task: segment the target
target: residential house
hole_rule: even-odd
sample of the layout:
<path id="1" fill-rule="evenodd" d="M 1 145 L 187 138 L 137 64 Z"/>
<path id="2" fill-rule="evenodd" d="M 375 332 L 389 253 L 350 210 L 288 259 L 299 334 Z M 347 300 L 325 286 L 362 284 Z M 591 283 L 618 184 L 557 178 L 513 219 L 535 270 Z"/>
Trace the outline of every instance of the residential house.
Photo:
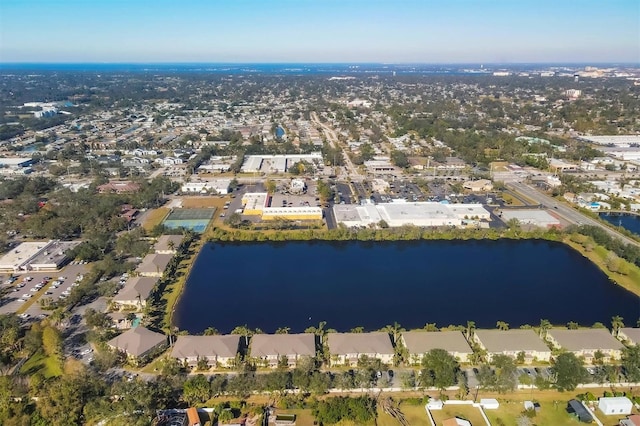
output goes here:
<path id="1" fill-rule="evenodd" d="M 166 254 L 175 255 L 178 249 L 182 243 L 183 237 L 182 235 L 161 235 L 157 240 L 154 246 L 155 253 L 160 254 Z"/>
<path id="2" fill-rule="evenodd" d="M 144 327 L 139 326 L 128 330 L 106 343 L 113 349 L 123 352 L 135 363 L 142 363 L 148 359 L 154 353 L 166 347 L 167 343 L 167 337 L 163 334 L 152 331 Z"/>
<path id="3" fill-rule="evenodd" d="M 394 355 L 394 349 L 389 334 L 384 332 L 372 332 L 370 333 L 329 333 L 326 338 L 331 358 L 331 365 L 349 365 L 353 366 L 357 365 L 359 359 L 363 356 L 379 359 L 384 364 L 392 364 Z"/>
<path id="4" fill-rule="evenodd" d="M 520 352 L 524 353 L 525 361 L 529 363 L 535 361 L 549 361 L 552 352 L 534 330 L 530 329 L 514 329 L 512 330 L 475 330 L 473 339 L 479 346 L 487 352 L 488 359 L 490 362 L 494 355 L 501 354 L 509 356 L 515 359 Z"/>
<path id="5" fill-rule="evenodd" d="M 158 278 L 154 277 L 134 277 L 128 279 L 124 286 L 113 299 L 113 302 L 119 307 L 134 307 L 138 309 L 141 309 L 146 306 L 147 300 L 158 281 Z"/>
<path id="6" fill-rule="evenodd" d="M 638 345 L 640 342 L 640 328 L 623 327 L 618 330 L 618 338 L 623 342 L 629 345 Z"/>
<path id="7" fill-rule="evenodd" d="M 149 277 L 156 277 L 161 278 L 167 266 L 173 257 L 173 255 L 169 254 L 160 254 L 155 253 L 146 255 L 136 269 L 136 271 L 140 276 Z"/>
<path id="8" fill-rule="evenodd" d="M 415 365 L 420 362 L 424 354 L 433 349 L 443 349 L 448 352 L 460 362 L 468 362 L 469 358 L 472 354 L 472 350 L 461 331 L 447 331 L 437 332 L 415 331 L 401 333 L 401 340 L 408 351 L 412 361 Z"/>
<path id="9" fill-rule="evenodd" d="M 616 339 L 615 339 L 607 329 L 599 328 L 601 329 L 580 329 L 576 330 L 558 329 L 552 329 L 547 332 L 547 340 L 556 348 L 562 349 L 584 358 L 585 362 L 592 362 L 596 360 L 596 353 L 602 353 L 602 361 L 607 362 L 621 358 L 621 350 L 625 347 Z"/>
<path id="10" fill-rule="evenodd" d="M 171 356 L 191 366 L 196 366 L 199 360 L 205 359 L 210 366 L 215 367 L 231 367 L 238 352 L 241 336 L 237 335 L 216 335 L 204 336 L 182 335 L 177 338 L 172 350 Z"/>
<path id="11" fill-rule="evenodd" d="M 620 426 L 640 426 L 640 415 L 636 414 L 635 414 L 628 416 L 624 419 L 620 420 L 619 425 Z"/>
<path id="12" fill-rule="evenodd" d="M 271 367 L 277 367 L 285 358 L 289 367 L 296 367 L 298 360 L 302 357 L 315 357 L 316 353 L 316 335 L 309 333 L 303 333 L 301 334 L 256 334 L 251 337 L 249 354 L 251 358 L 262 361 Z"/>

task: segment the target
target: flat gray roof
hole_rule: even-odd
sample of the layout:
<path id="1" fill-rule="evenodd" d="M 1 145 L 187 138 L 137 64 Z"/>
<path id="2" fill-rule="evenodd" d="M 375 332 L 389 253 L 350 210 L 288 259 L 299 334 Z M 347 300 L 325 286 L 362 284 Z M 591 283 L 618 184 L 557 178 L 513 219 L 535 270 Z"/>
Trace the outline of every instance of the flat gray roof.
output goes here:
<path id="1" fill-rule="evenodd" d="M 535 351 L 540 352 L 551 352 L 547 346 L 534 330 L 530 329 L 514 329 L 512 330 L 476 330 L 475 334 L 488 352 L 493 352 L 497 353 L 504 352 Z"/>
<path id="2" fill-rule="evenodd" d="M 616 339 L 615 339 L 607 329 L 580 329 L 576 330 L 558 329 L 552 329 L 547 332 L 549 336 L 556 340 L 559 345 L 566 350 L 570 351 L 593 350 L 620 350 L 625 347 Z"/>
<path id="3" fill-rule="evenodd" d="M 437 332 L 415 331 L 403 332 L 402 337 L 410 354 L 423 354 L 433 349 L 443 349 L 449 352 L 466 353 L 472 353 L 472 350 L 461 331 L 447 331 Z"/>

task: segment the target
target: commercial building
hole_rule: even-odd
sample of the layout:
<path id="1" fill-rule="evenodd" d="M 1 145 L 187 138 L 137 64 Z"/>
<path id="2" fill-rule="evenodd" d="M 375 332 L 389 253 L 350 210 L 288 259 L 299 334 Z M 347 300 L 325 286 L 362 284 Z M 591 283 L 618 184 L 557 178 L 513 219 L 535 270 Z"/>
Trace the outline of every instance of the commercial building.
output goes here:
<path id="1" fill-rule="evenodd" d="M 316 152 L 308 154 L 264 155 L 250 155 L 245 157 L 243 164 L 241 167 L 241 172 L 250 173 L 264 172 L 265 173 L 282 173 L 287 172 L 292 165 L 302 161 L 312 164 L 322 164 L 323 160 L 321 153 Z"/>
<path id="2" fill-rule="evenodd" d="M 513 210 L 505 209 L 501 211 L 501 217 L 503 221 L 507 222 L 513 219 L 518 221 L 520 225 L 527 225 L 545 228 L 558 227 L 562 226 L 560 220 L 544 210 L 538 209 L 515 209 Z"/>
<path id="3" fill-rule="evenodd" d="M 24 169 L 28 168 L 32 165 L 34 161 L 32 158 L 12 157 L 0 157 L 0 168 L 5 168 L 17 170 L 20 169 Z"/>
<path id="4" fill-rule="evenodd" d="M 268 207 L 263 209 L 261 216 L 262 220 L 274 220 L 278 219 L 295 220 L 322 220 L 323 216 L 322 210 L 320 207 L 304 206 L 298 206 L 296 207 Z"/>
<path id="5" fill-rule="evenodd" d="M 473 192 L 484 192 L 489 191 L 493 189 L 493 185 L 491 181 L 486 179 L 478 179 L 480 180 L 468 181 L 464 182 L 463 189 L 469 190 Z"/>
<path id="6" fill-rule="evenodd" d="M 233 364 L 239 349 L 240 339 L 240 335 L 222 335 L 200 336 L 183 335 L 178 337 L 171 352 L 171 356 L 176 359 L 191 366 L 196 366 L 200 360 L 206 360 L 208 365 L 212 367 L 231 367 Z"/>
<path id="7" fill-rule="evenodd" d="M 413 364 L 417 364 L 421 362 L 423 355 L 433 349 L 444 349 L 459 361 L 463 363 L 468 362 L 469 358 L 472 354 L 472 350 L 461 331 L 447 331 L 437 332 L 415 331 L 401 333 L 401 340 L 408 351 Z"/>
<path id="8" fill-rule="evenodd" d="M 265 192 L 261 193 L 245 193 L 242 197 L 241 201 L 243 206 L 243 214 L 248 215 L 261 215 L 263 210 L 268 204 L 268 194 Z"/>
<path id="9" fill-rule="evenodd" d="M 549 361 L 551 356 L 551 351 L 533 329 L 514 329 L 512 330 L 475 330 L 473 339 L 481 348 L 487 351 L 489 362 L 496 355 L 500 354 L 509 356 L 515 359 L 521 352 L 524 353 L 525 361 L 529 363 L 536 361 Z"/>
<path id="10" fill-rule="evenodd" d="M 621 355 L 621 350 L 625 347 L 616 339 L 615 339 L 607 329 L 580 329 L 576 330 L 558 329 L 552 329 L 547 332 L 547 339 L 554 347 L 571 352 L 580 357 L 584 357 L 585 362 L 593 362 L 596 358 L 596 353 L 602 354 L 603 358 L 602 360 L 606 362 L 613 360 L 620 359 Z"/>
<path id="11" fill-rule="evenodd" d="M 261 220 L 274 220 L 278 219 L 295 220 L 322 220 L 323 216 L 321 207 L 310 206 L 270 207 L 271 198 L 268 193 L 245 193 L 242 198 L 242 203 L 244 207 L 243 212 L 244 215 L 254 215 L 261 216 Z"/>
<path id="12" fill-rule="evenodd" d="M 640 135 L 607 135 L 605 136 L 581 136 L 577 139 L 583 141 L 593 143 L 599 145 L 614 146 L 619 147 L 628 147 L 640 144 Z"/>
<path id="13" fill-rule="evenodd" d="M 213 193 L 221 195 L 228 195 L 231 183 L 231 179 L 215 179 L 217 180 L 212 180 L 200 182 L 188 182 L 182 185 L 181 190 L 182 193 L 202 194 Z"/>
<path id="14" fill-rule="evenodd" d="M 0 258 L 0 271 L 13 273 L 23 271 L 54 271 L 58 269 L 68 261 L 67 252 L 79 244 L 79 241 L 66 242 L 62 242 L 58 240 L 52 240 L 45 242 L 24 242 L 15 247 Z"/>
<path id="15" fill-rule="evenodd" d="M 187 193 L 194 194 L 206 194 L 210 192 L 211 188 L 207 182 L 187 182 L 182 185 L 180 190 L 183 194 Z"/>
<path id="16" fill-rule="evenodd" d="M 405 225 L 412 225 L 422 227 L 460 226 L 463 220 L 468 219 L 489 220 L 490 214 L 481 204 L 444 204 L 433 202 L 409 202 L 402 200 L 393 200 L 395 202 L 374 204 L 370 203 L 359 205 L 352 204 L 334 205 L 333 212 L 337 222 L 349 227 L 376 225 L 383 220 L 391 227 L 397 227 Z"/>
<path id="17" fill-rule="evenodd" d="M 289 367 L 296 367 L 298 360 L 302 357 L 315 357 L 316 353 L 316 334 L 308 333 L 301 334 L 256 334 L 251 337 L 249 354 L 252 359 L 259 360 L 269 367 L 277 367 L 279 363 L 286 361 Z"/>
<path id="18" fill-rule="evenodd" d="M 379 359 L 384 365 L 393 363 L 394 351 L 389 334 L 384 332 L 372 332 L 370 333 L 329 333 L 326 338 L 331 358 L 331 365 L 345 365 L 356 366 L 360 358 L 364 356 L 371 358 Z"/>

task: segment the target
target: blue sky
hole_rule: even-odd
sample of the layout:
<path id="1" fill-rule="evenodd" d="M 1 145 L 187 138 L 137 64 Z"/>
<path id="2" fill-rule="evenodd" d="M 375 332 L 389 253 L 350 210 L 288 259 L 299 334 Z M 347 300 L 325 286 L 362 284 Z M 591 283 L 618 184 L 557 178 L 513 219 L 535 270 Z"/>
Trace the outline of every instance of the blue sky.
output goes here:
<path id="1" fill-rule="evenodd" d="M 640 62 L 640 0 L 275 0 L 0 0 L 0 62 L 393 62 L 434 63 L 457 62 Z"/>

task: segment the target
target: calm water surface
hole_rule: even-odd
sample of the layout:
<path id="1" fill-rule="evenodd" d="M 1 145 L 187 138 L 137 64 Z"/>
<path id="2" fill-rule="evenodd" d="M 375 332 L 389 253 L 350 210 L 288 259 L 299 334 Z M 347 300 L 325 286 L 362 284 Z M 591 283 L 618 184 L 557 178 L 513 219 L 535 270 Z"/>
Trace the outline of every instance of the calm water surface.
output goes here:
<path id="1" fill-rule="evenodd" d="M 640 235 L 640 216 L 632 215 L 626 215 L 604 214 L 600 214 L 601 218 L 616 226 L 620 226 L 636 234 Z"/>
<path id="2" fill-rule="evenodd" d="M 272 332 L 281 327 L 289 327 L 293 333 L 326 320 L 328 328 L 346 331 L 359 325 L 371 331 L 396 322 L 406 328 L 417 328 L 431 322 L 443 326 L 474 321 L 478 327 L 494 328 L 497 321 L 505 321 L 515 328 L 523 324 L 538 324 L 542 317 L 556 324 L 564 324 L 572 320 L 587 326 L 599 321 L 608 326 L 613 315 L 621 315 L 629 325 L 635 324 L 640 312 L 640 298 L 609 282 L 606 276 L 580 254 L 561 244 L 543 241 L 421 241 L 373 243 L 292 242 L 286 243 L 206 244 L 199 255 L 176 311 L 176 325 L 182 330 L 198 333 L 211 326 L 226 334 L 239 324 Z"/>

